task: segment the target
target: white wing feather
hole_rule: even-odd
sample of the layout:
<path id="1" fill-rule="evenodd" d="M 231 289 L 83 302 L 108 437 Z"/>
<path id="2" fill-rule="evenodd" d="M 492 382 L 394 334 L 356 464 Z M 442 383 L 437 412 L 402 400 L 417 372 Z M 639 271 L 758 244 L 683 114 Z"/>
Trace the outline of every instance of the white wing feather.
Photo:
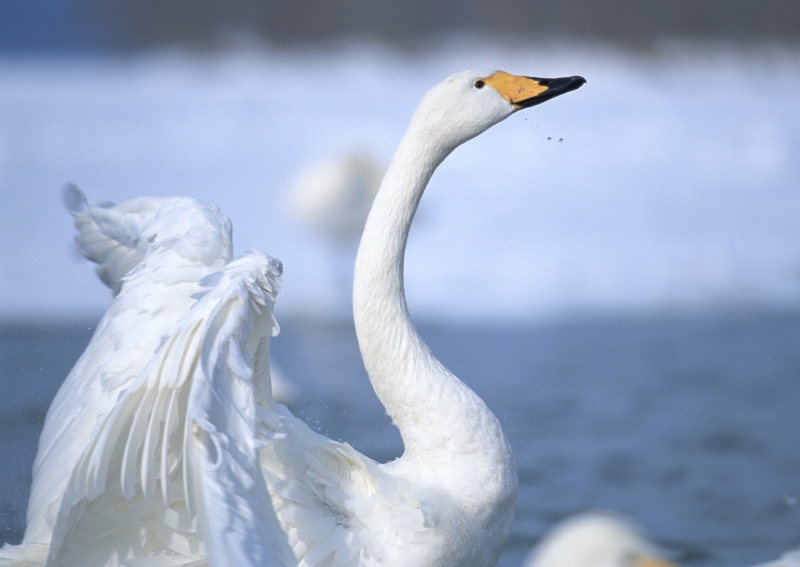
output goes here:
<path id="1" fill-rule="evenodd" d="M 75 470 L 56 526 L 48 565 L 70 565 L 91 557 L 94 565 L 126 565 L 146 561 L 154 565 L 205 564 L 216 567 L 235 565 L 245 567 L 285 566 L 294 564 L 286 539 L 276 519 L 257 458 L 255 383 L 263 379 L 269 385 L 269 374 L 255 375 L 256 359 L 268 354 L 268 337 L 278 330 L 271 313 L 278 286 L 278 263 L 264 255 L 252 253 L 226 267 L 220 276 L 206 279 L 210 286 L 123 395 Z"/>
<path id="2" fill-rule="evenodd" d="M 75 185 L 67 185 L 64 194 L 64 202 L 74 217 L 77 231 L 76 244 L 80 252 L 88 259 L 97 264 L 98 277 L 117 295 L 125 282 L 125 276 L 142 264 L 154 246 L 173 241 L 180 256 L 187 258 L 211 260 L 222 258 L 229 261 L 232 253 L 230 242 L 231 224 L 216 208 L 186 197 L 159 198 L 146 196 L 130 199 L 118 204 L 90 205 L 82 192 Z M 177 263 L 170 268 L 188 268 L 184 263 Z"/>
<path id="3" fill-rule="evenodd" d="M 178 322 L 196 301 L 192 296 L 203 289 L 198 282 L 209 274 L 221 270 L 230 259 L 232 246 L 230 222 L 215 208 L 192 199 L 143 197 L 122 203 L 111 209 L 102 209 L 110 214 L 122 211 L 138 210 L 143 235 L 148 247 L 143 259 L 120 281 L 121 290 L 100 323 L 89 345 L 65 381 L 48 411 L 33 471 L 33 482 L 28 509 L 26 534 L 21 546 L 13 549 L 4 548 L 0 556 L 38 556 L 49 547 L 53 528 L 70 475 L 88 446 L 100 434 L 100 427 L 108 415 L 117 405 L 121 392 L 130 385 Z M 109 216 L 103 230 L 96 233 L 96 243 L 105 238 L 104 234 L 125 231 L 115 230 Z M 110 269 L 123 264 L 110 262 L 106 273 L 118 273 L 127 268 Z M 92 258 L 102 261 L 96 246 Z M 84 211 L 97 211 L 101 208 L 85 206 Z M 153 213 L 149 218 L 144 212 L 148 210 Z"/>
<path id="4" fill-rule="evenodd" d="M 430 542 L 438 537 L 437 527 L 443 519 L 424 509 L 418 497 L 424 495 L 428 502 L 447 501 L 449 496 L 423 490 L 413 479 L 405 480 L 401 471 L 392 470 L 392 465 L 380 465 L 352 448 L 349 444 L 334 441 L 313 431 L 284 406 L 271 403 L 260 403 L 257 408 L 260 425 L 258 436 L 263 442 L 259 454 L 261 466 L 277 514 L 300 566 L 424 565 L 429 563 L 428 553 L 432 548 Z"/>
<path id="5" fill-rule="evenodd" d="M 162 205 L 162 200 L 146 197 L 134 199 L 117 206 L 93 206 L 89 204 L 84 194 L 74 185 L 69 184 L 65 189 L 63 198 L 67 207 L 75 218 L 75 225 L 78 232 L 75 238 L 78 249 L 85 257 L 98 265 L 96 270 L 101 280 L 117 295 L 121 288 L 123 277 L 145 259 L 149 244 L 143 229 L 148 220 L 153 219 Z"/>
<path id="6" fill-rule="evenodd" d="M 415 492 L 402 479 L 402 475 L 388 474 L 381 465 L 362 455 L 346 443 L 336 442 L 314 432 L 286 408 L 279 405 L 273 409 L 259 407 L 259 416 L 266 429 L 274 438 L 263 446 L 260 452 L 260 463 L 279 519 L 300 566 L 373 565 L 424 565 L 431 538 L 436 538 L 435 530 L 438 520 L 423 510 L 420 501 L 412 495 L 420 493 L 418 486 Z"/>

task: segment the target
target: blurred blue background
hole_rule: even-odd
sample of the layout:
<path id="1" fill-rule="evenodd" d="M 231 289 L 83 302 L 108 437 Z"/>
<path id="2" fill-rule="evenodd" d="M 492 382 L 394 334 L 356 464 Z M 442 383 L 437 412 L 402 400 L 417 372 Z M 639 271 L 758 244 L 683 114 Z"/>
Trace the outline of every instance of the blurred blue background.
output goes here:
<path id="1" fill-rule="evenodd" d="M 400 454 L 399 439 L 369 388 L 324 238 L 293 220 L 286 207 L 292 178 L 311 162 L 356 151 L 387 165 L 417 102 L 428 88 L 453 72 L 478 66 L 543 77 L 582 74 L 590 82 L 580 91 L 515 116 L 455 151 L 433 178 L 410 239 L 406 268 L 409 307 L 436 354 L 487 401 L 506 427 L 520 468 L 521 490 L 514 533 L 500 565 L 515 566 L 551 523 L 586 508 L 605 507 L 629 514 L 686 565 L 748 565 L 799 544 L 800 455 L 798 397 L 800 386 L 800 146 L 800 3 L 740 0 L 573 2 L 370 2 L 366 0 L 273 2 L 47 0 L 0 2 L 0 441 L 7 459 L 0 477 L 0 541 L 18 541 L 22 533 L 30 470 L 43 414 L 111 297 L 72 246 L 73 229 L 58 192 L 73 181 L 96 202 L 121 200 L 141 194 L 195 196 L 216 205 L 233 220 L 236 249 L 258 248 L 283 260 L 286 273 L 276 312 L 285 329 L 272 348 L 277 363 L 299 392 L 292 408 L 313 426 L 382 460 Z"/>

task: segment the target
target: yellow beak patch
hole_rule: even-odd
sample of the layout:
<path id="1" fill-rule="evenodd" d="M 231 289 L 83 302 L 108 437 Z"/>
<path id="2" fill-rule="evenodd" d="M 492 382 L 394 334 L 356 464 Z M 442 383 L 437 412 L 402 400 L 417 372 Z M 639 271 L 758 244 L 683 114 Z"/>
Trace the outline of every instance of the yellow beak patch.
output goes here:
<path id="1" fill-rule="evenodd" d="M 561 95 L 579 88 L 587 82 L 582 76 L 565 77 L 552 79 L 512 75 L 503 71 L 497 71 L 488 77 L 476 82 L 475 86 L 479 88 L 485 85 L 491 86 L 508 102 L 514 106 L 517 110 L 534 106 Z"/>
<path id="2" fill-rule="evenodd" d="M 540 84 L 537 80 L 528 77 L 512 75 L 504 71 L 497 71 L 484 80 L 485 84 L 492 87 L 508 102 L 520 108 L 522 108 L 518 103 L 535 97 L 545 92 L 549 87 Z"/>

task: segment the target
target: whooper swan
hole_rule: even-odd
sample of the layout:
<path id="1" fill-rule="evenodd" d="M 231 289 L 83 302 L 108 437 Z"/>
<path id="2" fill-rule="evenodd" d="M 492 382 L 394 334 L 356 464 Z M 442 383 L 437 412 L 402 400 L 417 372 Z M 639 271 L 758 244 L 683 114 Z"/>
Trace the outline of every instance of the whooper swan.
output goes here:
<path id="1" fill-rule="evenodd" d="M 568 519 L 559 524 L 546 534 L 542 542 L 534 548 L 523 563 L 523 567 L 678 567 L 660 556 L 660 551 L 656 545 L 649 541 L 629 522 L 613 514 L 600 512 L 589 512 Z"/>
<path id="2" fill-rule="evenodd" d="M 37 455 L 25 539 L 20 547 L 4 547 L 5 565 L 92 566 L 167 566 L 260 567 L 274 565 L 492 566 L 510 533 L 518 481 L 511 452 L 498 420 L 478 397 L 435 359 L 410 322 L 403 289 L 403 257 L 414 212 L 433 171 L 453 149 L 516 112 L 581 87 L 584 78 L 540 79 L 482 70 L 457 73 L 430 90 L 421 102 L 387 172 L 366 224 L 356 263 L 353 298 L 355 322 L 362 356 L 374 389 L 399 430 L 406 448 L 402 458 L 379 465 L 347 445 L 317 434 L 271 398 L 269 374 L 269 337 L 278 330 L 271 313 L 281 270 L 279 262 L 255 252 L 231 262 L 230 223 L 217 209 L 189 199 L 138 198 L 122 203 L 91 220 L 80 238 L 99 264 L 100 275 L 119 284 L 119 293 L 49 410 Z M 132 255 L 144 250 L 144 260 L 135 265 Z"/>

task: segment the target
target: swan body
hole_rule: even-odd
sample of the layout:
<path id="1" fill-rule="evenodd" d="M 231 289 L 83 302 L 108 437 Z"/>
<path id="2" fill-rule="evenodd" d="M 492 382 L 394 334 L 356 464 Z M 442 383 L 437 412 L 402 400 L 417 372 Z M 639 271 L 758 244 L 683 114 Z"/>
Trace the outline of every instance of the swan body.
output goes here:
<path id="1" fill-rule="evenodd" d="M 218 210 L 190 199 L 134 198 L 80 224 L 86 201 L 73 192 L 71 202 L 79 222 L 79 243 L 99 265 L 100 275 L 120 292 L 49 410 L 35 466 L 27 532 L 21 547 L 0 550 L 5 565 L 42 564 L 49 566 L 243 566 L 299 565 L 488 566 L 495 563 L 510 532 L 518 484 L 512 453 L 498 421 L 481 399 L 434 358 L 411 324 L 403 291 L 403 256 L 413 215 L 432 172 L 454 148 L 519 110 L 580 87 L 585 81 L 579 77 L 552 80 L 513 76 L 503 72 L 467 71 L 450 77 L 426 93 L 390 166 L 368 218 L 357 258 L 353 297 L 355 322 L 362 356 L 374 388 L 406 444 L 402 458 L 381 465 L 344 444 L 317 434 L 272 397 L 269 366 L 269 339 L 278 329 L 271 313 L 282 267 L 277 261 L 255 252 L 231 261 L 230 223 Z"/>
<path id="2" fill-rule="evenodd" d="M 531 552 L 523 563 L 523 567 L 677 567 L 672 563 L 663 559 L 657 546 L 648 540 L 629 522 L 615 515 L 601 512 L 589 512 L 566 520 L 555 527 L 545 536 L 543 541 Z"/>

